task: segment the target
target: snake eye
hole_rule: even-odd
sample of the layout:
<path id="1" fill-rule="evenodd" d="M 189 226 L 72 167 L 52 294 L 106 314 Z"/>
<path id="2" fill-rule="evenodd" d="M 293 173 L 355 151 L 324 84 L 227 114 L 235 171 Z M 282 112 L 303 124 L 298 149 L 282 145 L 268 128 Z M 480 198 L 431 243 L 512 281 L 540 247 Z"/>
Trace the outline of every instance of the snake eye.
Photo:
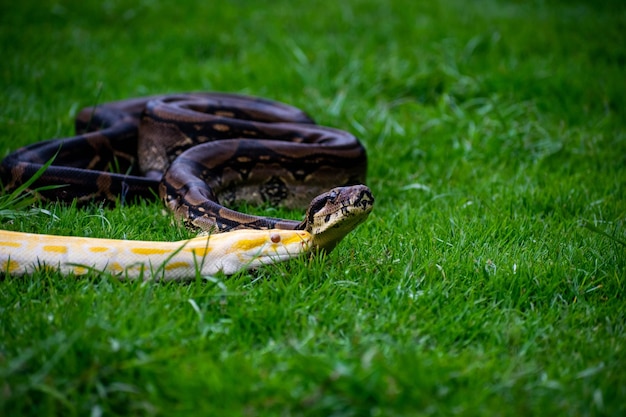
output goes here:
<path id="1" fill-rule="evenodd" d="M 340 194 L 335 190 L 333 190 L 329 192 L 328 198 L 332 201 L 334 202 L 338 196 Z"/>

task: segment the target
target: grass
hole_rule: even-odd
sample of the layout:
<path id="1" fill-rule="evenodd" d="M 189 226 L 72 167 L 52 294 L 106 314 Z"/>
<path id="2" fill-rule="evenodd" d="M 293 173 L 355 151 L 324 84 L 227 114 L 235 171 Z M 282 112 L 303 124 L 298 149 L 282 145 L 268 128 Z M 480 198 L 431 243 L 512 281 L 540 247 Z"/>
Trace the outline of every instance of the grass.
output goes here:
<path id="1" fill-rule="evenodd" d="M 0 4 L 1 73 L 0 153 L 30 142 L 73 134 L 73 115 L 84 105 L 146 94 L 199 90 L 219 90 L 264 96 L 300 106 L 322 123 L 352 131 L 363 139 L 369 153 L 369 180 L 378 202 L 370 219 L 325 258 L 295 261 L 250 273 L 170 284 L 124 282 L 95 274 L 82 280 L 49 272 L 0 280 L 0 415 L 322 415 L 326 416 L 483 415 L 625 415 L 626 390 L 625 224 L 626 104 L 623 76 L 626 63 L 626 10 L 621 2 L 549 1 L 315 1 L 294 6 L 292 2 L 238 1 L 214 5 L 204 2 L 43 2 Z M 43 214 L 3 220 L 1 228 L 43 233 L 138 239 L 181 239 L 190 233 L 174 226 L 158 201 L 135 205 L 113 208 L 40 205 Z"/>

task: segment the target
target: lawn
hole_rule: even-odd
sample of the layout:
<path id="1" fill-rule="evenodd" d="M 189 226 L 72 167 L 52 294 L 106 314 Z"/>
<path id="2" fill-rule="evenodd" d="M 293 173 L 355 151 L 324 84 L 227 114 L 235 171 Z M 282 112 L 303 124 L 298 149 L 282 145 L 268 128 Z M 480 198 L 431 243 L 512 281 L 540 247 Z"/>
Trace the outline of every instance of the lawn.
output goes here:
<path id="1" fill-rule="evenodd" d="M 42 1 L 3 2 L 0 6 L 0 95 L 0 156 L 31 142 L 73 134 L 73 117 L 82 106 L 141 95 L 188 91 L 227 91 L 267 97 L 301 107 L 322 124 L 351 131 L 363 140 L 369 155 L 368 182 L 377 200 L 373 214 L 330 255 L 299 260 L 229 277 L 207 277 L 186 283 L 127 282 L 97 273 L 82 279 L 46 271 L 29 276 L 0 278 L 0 415 L 100 415 L 343 416 L 474 415 L 493 416 L 540 415 L 623 416 L 626 406 L 626 4 L 618 1 L 370 0 L 258 1 Z M 173 226 L 160 201 L 113 207 L 36 204 L 40 214 L 0 220 L 2 229 L 64 235 L 163 240 L 188 238 L 191 232 Z M 278 211 L 297 219 L 303 213 Z M 272 208 L 253 210 L 276 215 Z"/>

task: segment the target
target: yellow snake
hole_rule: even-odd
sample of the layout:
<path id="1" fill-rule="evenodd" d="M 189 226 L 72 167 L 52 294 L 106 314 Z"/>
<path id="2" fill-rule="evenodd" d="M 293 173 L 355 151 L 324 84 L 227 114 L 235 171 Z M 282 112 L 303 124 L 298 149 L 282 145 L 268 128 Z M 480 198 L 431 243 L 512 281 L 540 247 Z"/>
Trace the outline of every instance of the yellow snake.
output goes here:
<path id="1" fill-rule="evenodd" d="M 107 271 L 125 278 L 163 279 L 168 280 L 191 278 L 198 275 L 232 274 L 244 269 L 248 269 L 287 260 L 307 252 L 310 247 L 311 236 L 307 231 L 284 230 L 239 230 L 175 242 L 138 241 L 43 235 L 0 230 L 0 267 L 3 272 L 15 275 L 30 273 L 41 268 L 50 268 L 77 275 L 83 275 L 93 271 Z"/>
<path id="2" fill-rule="evenodd" d="M 55 160 L 32 185 L 31 189 L 52 185 L 64 186 L 41 192 L 41 199 L 85 202 L 103 200 L 115 203 L 158 195 L 171 210 L 189 226 L 208 232 L 209 236 L 178 242 L 143 242 L 34 235 L 0 231 L 0 264 L 2 271 L 14 274 L 31 272 L 34 265 L 44 265 L 79 274 L 92 269 L 105 270 L 131 277 L 148 276 L 148 271 L 158 271 L 165 279 L 221 272 L 229 273 L 289 259 L 310 251 L 331 251 L 344 236 L 366 219 L 372 209 L 374 200 L 370 190 L 363 184 L 367 163 L 365 150 L 357 138 L 344 131 L 316 125 L 310 117 L 297 108 L 266 99 L 223 93 L 188 93 L 123 100 L 83 109 L 76 118 L 77 136 L 40 142 L 18 149 L 0 163 L 0 177 L 8 192 L 26 183 L 50 158 Z M 308 207 L 303 222 L 249 215 L 225 207 L 244 202 L 290 207 Z"/>

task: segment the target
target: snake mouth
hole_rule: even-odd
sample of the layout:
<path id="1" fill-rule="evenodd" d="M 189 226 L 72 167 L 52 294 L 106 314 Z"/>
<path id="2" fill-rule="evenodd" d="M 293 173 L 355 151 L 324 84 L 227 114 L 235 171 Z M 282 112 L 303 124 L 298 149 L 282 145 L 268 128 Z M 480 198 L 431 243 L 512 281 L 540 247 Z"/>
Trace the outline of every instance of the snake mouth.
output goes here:
<path id="1" fill-rule="evenodd" d="M 315 198 L 312 202 L 307 212 L 305 229 L 313 235 L 312 248 L 329 252 L 350 232 L 360 224 L 365 221 L 373 209 L 374 198 L 370 190 L 366 185 L 357 185 L 335 188 Z"/>

